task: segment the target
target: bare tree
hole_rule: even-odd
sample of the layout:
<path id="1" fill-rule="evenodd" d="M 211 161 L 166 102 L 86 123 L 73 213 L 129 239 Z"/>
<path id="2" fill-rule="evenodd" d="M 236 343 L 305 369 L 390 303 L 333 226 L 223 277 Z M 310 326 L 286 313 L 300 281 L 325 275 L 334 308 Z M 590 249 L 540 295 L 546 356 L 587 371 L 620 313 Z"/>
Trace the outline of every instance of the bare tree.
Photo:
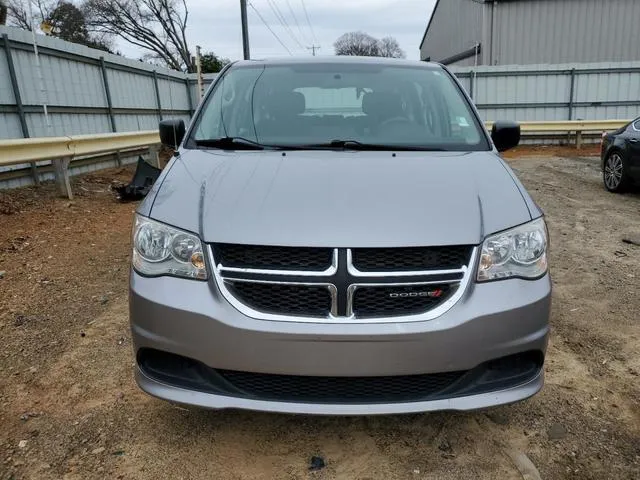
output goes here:
<path id="1" fill-rule="evenodd" d="M 148 51 L 151 57 L 160 61 L 170 68 L 177 70 L 196 71 L 188 46 L 186 31 L 188 15 L 186 0 L 87 0 L 84 7 L 89 27 L 97 31 L 117 36 L 132 44 Z"/>
<path id="2" fill-rule="evenodd" d="M 380 52 L 379 41 L 375 38 L 363 32 L 359 31 L 346 33 L 337 39 L 334 44 L 335 54 L 340 55 L 371 56 L 380 56 Z"/>
<path id="3" fill-rule="evenodd" d="M 58 5 L 58 0 L 8 0 L 7 9 L 8 7 L 8 21 L 9 25 L 31 31 L 33 27 L 30 16 L 29 5 L 29 1 L 32 1 L 33 13 L 33 23 L 38 26 L 44 19 L 49 18 Z"/>
<path id="4" fill-rule="evenodd" d="M 406 56 L 405 52 L 401 49 L 396 39 L 390 36 L 382 38 L 379 42 L 379 46 L 380 56 L 384 57 L 397 58 L 405 58 Z"/>
<path id="5" fill-rule="evenodd" d="M 0 25 L 5 25 L 7 20 L 8 7 L 7 6 L 3 0 L 0 0 Z"/>

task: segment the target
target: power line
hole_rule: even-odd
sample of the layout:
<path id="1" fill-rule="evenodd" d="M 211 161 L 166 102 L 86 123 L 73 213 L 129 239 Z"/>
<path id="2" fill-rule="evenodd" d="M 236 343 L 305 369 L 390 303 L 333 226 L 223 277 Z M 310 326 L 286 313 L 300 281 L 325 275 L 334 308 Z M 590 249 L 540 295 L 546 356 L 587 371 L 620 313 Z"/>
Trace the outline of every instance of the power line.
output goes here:
<path id="1" fill-rule="evenodd" d="M 300 34 L 300 36 L 305 44 L 307 41 L 303 32 L 293 9 L 291 5 L 290 0 L 286 0 L 287 5 L 296 26 Z"/>
<path id="2" fill-rule="evenodd" d="M 301 0 L 307 23 L 311 32 L 314 42 L 314 43 L 318 43 L 312 26 L 310 20 L 306 6 L 305 1 Z"/>
<path id="3" fill-rule="evenodd" d="M 289 49 L 282 41 L 278 36 L 271 28 L 257 9 L 250 1 L 248 4 L 255 12 L 263 23 L 287 52 L 291 55 L 292 55 L 292 53 Z"/>
<path id="4" fill-rule="evenodd" d="M 307 49 L 312 51 L 312 55 L 315 56 L 316 56 L 316 50 L 318 50 L 322 47 L 318 45 L 312 45 L 309 47 L 307 47 Z"/>
<path id="5" fill-rule="evenodd" d="M 294 34 L 293 32 L 277 4 L 275 0 L 267 0 L 268 3 L 271 9 L 278 20 L 289 35 L 300 48 L 304 50 L 304 46 L 302 44 Z"/>

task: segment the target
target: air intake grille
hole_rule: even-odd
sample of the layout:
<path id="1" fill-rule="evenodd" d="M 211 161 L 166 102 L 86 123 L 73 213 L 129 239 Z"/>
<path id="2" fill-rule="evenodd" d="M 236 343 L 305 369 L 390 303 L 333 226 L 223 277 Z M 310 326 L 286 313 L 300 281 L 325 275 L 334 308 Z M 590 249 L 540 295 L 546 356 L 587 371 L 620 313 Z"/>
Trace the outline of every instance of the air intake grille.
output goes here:
<path id="1" fill-rule="evenodd" d="M 228 286 L 233 294 L 241 301 L 256 310 L 274 314 L 295 315 L 327 317 L 331 310 L 331 295 L 327 286 L 317 285 L 303 285 L 245 282 L 228 282 Z"/>
<path id="2" fill-rule="evenodd" d="M 220 375 L 237 389 L 248 395 L 262 399 L 279 401 L 333 403 L 374 403 L 416 401 L 432 398 L 461 378 L 467 372 L 452 372 L 416 375 L 377 377 L 323 377 L 262 374 L 234 371 L 216 370 Z"/>
<path id="3" fill-rule="evenodd" d="M 426 285 L 370 287 L 360 287 L 354 292 L 353 308 L 354 314 L 358 317 L 379 317 L 415 314 L 430 310 L 444 302 L 455 289 L 455 285 L 446 284 L 442 285 Z"/>
<path id="4" fill-rule="evenodd" d="M 214 253 L 216 261 L 226 267 L 260 269 L 312 271 L 322 271 L 331 267 L 333 250 L 329 248 L 262 246 L 231 244 L 214 244 Z"/>
<path id="5" fill-rule="evenodd" d="M 475 247 L 466 246 L 387 248 L 357 248 L 280 247 L 230 244 L 212 244 L 212 250 L 216 279 L 225 298 L 242 313 L 253 318 L 270 320 L 297 321 L 301 317 L 309 317 L 323 322 L 348 323 L 395 321 L 393 317 L 410 317 L 404 321 L 423 321 L 435 318 L 443 313 L 459 298 L 471 275 L 469 266 Z"/>
<path id="6" fill-rule="evenodd" d="M 432 247 L 386 248 L 362 248 L 353 250 L 353 262 L 355 267 L 362 272 L 413 271 L 459 269 L 463 266 L 468 264 L 473 246 L 437 246 Z"/>

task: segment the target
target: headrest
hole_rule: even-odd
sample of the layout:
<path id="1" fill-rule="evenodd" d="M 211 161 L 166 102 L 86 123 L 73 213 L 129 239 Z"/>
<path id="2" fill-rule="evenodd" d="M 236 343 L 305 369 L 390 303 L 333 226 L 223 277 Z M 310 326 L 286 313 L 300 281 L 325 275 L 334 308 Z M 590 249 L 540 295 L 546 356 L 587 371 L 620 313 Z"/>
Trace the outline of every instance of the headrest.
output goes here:
<path id="1" fill-rule="evenodd" d="M 289 91 L 290 92 L 275 92 L 265 98 L 264 106 L 267 112 L 271 116 L 277 117 L 298 115 L 305 112 L 306 107 L 305 98 L 302 93 Z"/>
<path id="2" fill-rule="evenodd" d="M 403 115 L 402 99 L 400 95 L 398 94 L 386 92 L 371 92 L 364 95 L 362 104 L 363 112 L 368 115 L 385 118 L 389 118 Z"/>

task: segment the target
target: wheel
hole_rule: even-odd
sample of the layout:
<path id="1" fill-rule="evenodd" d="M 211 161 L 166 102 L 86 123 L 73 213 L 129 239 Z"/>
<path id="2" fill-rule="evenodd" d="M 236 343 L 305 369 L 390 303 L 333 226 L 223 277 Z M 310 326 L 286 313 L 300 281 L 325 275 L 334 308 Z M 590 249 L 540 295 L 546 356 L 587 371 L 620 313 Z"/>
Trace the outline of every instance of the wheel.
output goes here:
<path id="1" fill-rule="evenodd" d="M 603 179 L 605 187 L 609 192 L 619 193 L 624 191 L 627 187 L 629 182 L 627 170 L 626 162 L 622 154 L 618 151 L 613 151 L 607 158 L 604 165 L 603 175 Z"/>

